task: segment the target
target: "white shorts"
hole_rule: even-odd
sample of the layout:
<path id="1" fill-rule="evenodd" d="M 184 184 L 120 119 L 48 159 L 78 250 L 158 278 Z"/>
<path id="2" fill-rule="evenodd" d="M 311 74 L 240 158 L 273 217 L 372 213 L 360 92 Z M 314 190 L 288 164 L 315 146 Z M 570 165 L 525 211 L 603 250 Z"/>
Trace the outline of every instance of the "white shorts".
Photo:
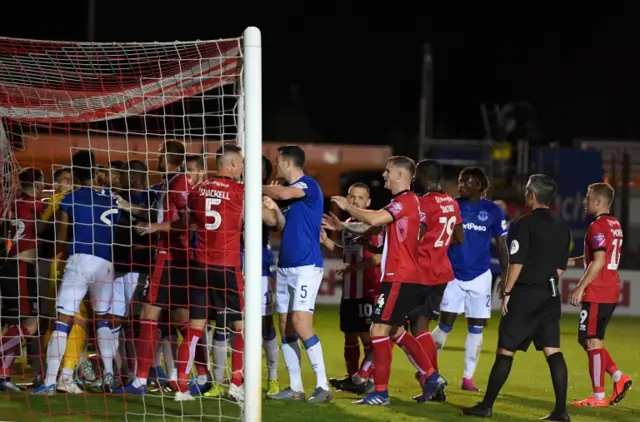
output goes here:
<path id="1" fill-rule="evenodd" d="M 447 285 L 441 303 L 441 312 L 446 312 L 458 314 L 464 313 L 467 318 L 490 319 L 491 313 L 492 273 L 489 270 L 472 280 L 468 281 L 454 280 Z"/>
<path id="2" fill-rule="evenodd" d="M 138 284 L 139 277 L 139 273 L 125 273 L 127 274 L 122 274 L 115 278 L 114 283 L 114 293 L 112 299 L 111 309 L 110 314 L 122 317 L 128 316 L 127 315 L 133 295 Z"/>
<path id="3" fill-rule="evenodd" d="M 58 290 L 57 303 L 57 312 L 65 315 L 72 316 L 79 312 L 81 303 L 89 290 L 91 296 L 94 313 L 98 315 L 104 315 L 110 312 L 114 291 L 114 268 L 112 263 L 102 258 L 85 254 L 74 254 L 68 259 L 61 284 Z"/>
<path id="4" fill-rule="evenodd" d="M 296 311 L 310 312 L 314 312 L 316 298 L 324 276 L 324 269 L 311 265 L 291 268 L 279 268 L 277 271 L 276 296 L 277 300 L 276 308 L 278 313 L 288 313 Z"/>
<path id="5" fill-rule="evenodd" d="M 262 316 L 269 316 L 273 315 L 274 311 L 274 297 L 272 285 L 271 278 L 267 276 L 262 276 L 262 293 L 263 291 L 262 300 Z"/>

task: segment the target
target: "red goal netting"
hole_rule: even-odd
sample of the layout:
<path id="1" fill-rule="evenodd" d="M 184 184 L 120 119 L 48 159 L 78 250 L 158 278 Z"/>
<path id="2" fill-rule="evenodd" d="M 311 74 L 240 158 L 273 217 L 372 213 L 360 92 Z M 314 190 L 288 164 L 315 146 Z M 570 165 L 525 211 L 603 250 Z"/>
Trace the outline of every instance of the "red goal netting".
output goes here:
<path id="1" fill-rule="evenodd" d="M 188 174 L 203 178 L 215 167 L 216 151 L 228 141 L 242 143 L 242 39 L 160 43 L 82 43 L 0 38 L 0 216 L 3 220 L 4 259 L 0 281 L 3 336 L 1 352 L 2 375 L 0 387 L 8 392 L 1 420 L 111 420 L 125 417 L 129 420 L 240 419 L 242 409 L 225 395 L 229 373 L 227 361 L 212 363 L 213 339 L 211 326 L 202 345 L 205 352 L 206 382 L 215 386 L 215 393 L 187 403 L 174 403 L 171 382 L 175 377 L 176 345 L 183 341 L 180 328 L 167 311 L 160 315 L 158 341 L 146 396 L 115 395 L 110 392 L 130 381 L 136 369 L 135 340 L 140 330 L 141 299 L 148 274 L 139 271 L 135 280 L 116 266 L 116 277 L 124 277 L 130 291 L 125 297 L 126 314 L 110 321 L 116 349 L 113 357 L 114 383 L 107 386 L 97 332 L 102 328 L 88 298 L 76 298 L 80 310 L 68 335 L 65 352 L 60 352 L 60 369 L 56 376 L 58 392 L 51 397 L 31 394 L 47 377 L 47 347 L 56 317 L 55 307 L 65 266 L 57 246 L 73 238 L 57 239 L 56 210 L 67 193 L 77 188 L 72 156 L 83 149 L 93 151 L 91 187 L 122 191 L 133 186 L 132 173 L 143 174 L 141 185 L 150 192 L 162 182 L 165 172 L 158 171 L 158 152 L 167 139 L 185 143 Z M 121 244 L 114 234 L 113 247 L 135 250 L 144 247 L 152 257 L 155 244 L 139 245 L 135 239 L 136 226 L 132 224 L 130 241 Z M 204 385 L 203 374 L 194 372 L 191 384 Z M 25 206 L 39 210 L 26 222 Z M 24 172 L 28 167 L 41 171 L 43 186 L 36 172 Z M 25 262 L 34 271 L 21 272 Z M 19 267 L 16 274 L 8 271 Z"/>

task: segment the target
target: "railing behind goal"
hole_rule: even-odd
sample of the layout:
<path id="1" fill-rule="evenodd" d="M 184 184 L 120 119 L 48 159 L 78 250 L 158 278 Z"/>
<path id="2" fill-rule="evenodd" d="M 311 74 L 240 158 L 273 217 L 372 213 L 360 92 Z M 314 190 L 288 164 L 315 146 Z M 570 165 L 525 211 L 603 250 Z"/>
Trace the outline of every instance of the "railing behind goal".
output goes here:
<path id="1" fill-rule="evenodd" d="M 71 166 L 71 156 L 79 150 L 90 149 L 95 155 L 98 168 L 93 169 L 94 176 L 102 174 L 104 187 L 117 189 L 115 176 L 128 177 L 129 172 L 115 172 L 116 162 L 139 160 L 147 165 L 147 186 L 160 183 L 163 175 L 157 171 L 158 148 L 166 140 L 178 140 L 185 143 L 187 154 L 205 158 L 206 174 L 214 175 L 216 151 L 230 142 L 239 144 L 245 153 L 245 274 L 247 289 L 245 293 L 245 341 L 244 368 L 245 400 L 243 404 L 234 403 L 223 396 L 215 398 L 201 397 L 194 402 L 174 403 L 172 395 L 161 388 L 142 398 L 91 392 L 83 370 L 75 370 L 76 384 L 88 391 L 48 399 L 31 395 L 31 381 L 39 374 L 40 356 L 46 355 L 36 333 L 23 336 L 24 347 L 3 347 L 1 356 L 5 371 L 15 383 L 25 387 L 25 391 L 11 395 L 1 419 L 13 420 L 74 419 L 180 420 L 241 419 L 255 421 L 261 418 L 261 259 L 261 187 L 262 183 L 261 110 L 261 37 L 258 28 L 247 28 L 243 37 L 212 41 L 133 43 L 82 43 L 0 38 L 0 216 L 7 225 L 18 226 L 17 208 L 22 194 L 18 175 L 22 168 L 36 168 L 43 171 L 47 201 L 57 200 L 50 190 L 64 188 L 53 180 L 54 171 Z M 50 274 L 51 256 L 38 247 L 35 283 L 40 301 L 32 317 L 24 306 L 17 317 L 8 313 L 4 300 L 1 312 L 3 327 L 38 320 L 41 334 L 56 319 L 51 303 L 58 282 Z M 122 375 L 135 370 L 132 339 L 140 304 L 135 304 L 125 319 L 132 327 L 121 330 L 116 368 Z M 95 335 L 91 335 L 88 342 L 93 348 L 82 351 L 81 368 L 85 358 L 100 377 L 100 359 L 91 354 L 97 350 Z M 10 228 L 3 236 L 5 246 L 22 245 L 24 234 Z M 30 298 L 27 289 L 20 291 L 18 301 L 26 306 Z M 54 233 L 55 216 L 40 229 Z M 5 261 L 28 259 L 19 250 Z M 39 237 L 43 244 L 54 244 L 56 238 Z M 159 359 L 157 363 L 165 365 L 169 359 Z M 86 332 L 94 332 L 90 322 Z M 9 374 L 10 359 L 15 361 Z"/>

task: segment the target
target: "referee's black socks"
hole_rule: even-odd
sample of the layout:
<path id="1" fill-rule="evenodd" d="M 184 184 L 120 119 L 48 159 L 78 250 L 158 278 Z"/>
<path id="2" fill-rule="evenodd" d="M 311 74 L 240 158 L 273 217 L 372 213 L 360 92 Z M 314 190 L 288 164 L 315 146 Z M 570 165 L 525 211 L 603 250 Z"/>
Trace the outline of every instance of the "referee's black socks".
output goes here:
<path id="1" fill-rule="evenodd" d="M 564 358 L 562 352 L 557 352 L 546 357 L 548 363 L 554 389 L 556 401 L 555 409 L 553 414 L 562 414 L 566 412 L 566 407 L 568 384 L 568 372 L 566 363 Z"/>
<path id="2" fill-rule="evenodd" d="M 511 370 L 513 360 L 513 356 L 509 356 L 500 354 L 497 354 L 496 358 L 489 377 L 487 388 L 483 401 L 481 402 L 481 406 L 485 408 L 491 409 L 500 391 L 507 379 Z"/>

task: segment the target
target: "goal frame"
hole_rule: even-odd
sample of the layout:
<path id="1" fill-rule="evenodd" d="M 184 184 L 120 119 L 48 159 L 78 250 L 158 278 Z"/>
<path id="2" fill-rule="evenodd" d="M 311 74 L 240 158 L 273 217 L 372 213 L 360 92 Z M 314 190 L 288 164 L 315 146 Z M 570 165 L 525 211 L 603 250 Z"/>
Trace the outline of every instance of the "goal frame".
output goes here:
<path id="1" fill-rule="evenodd" d="M 243 91 L 241 108 L 242 118 L 239 123 L 243 126 L 243 130 L 245 158 L 244 177 L 245 191 L 244 212 L 245 216 L 244 227 L 244 275 L 245 279 L 244 306 L 245 317 L 244 328 L 245 347 L 244 354 L 244 378 L 245 398 L 243 406 L 244 422 L 261 422 L 262 410 L 262 316 L 261 312 L 262 294 L 262 120 L 262 62 L 261 31 L 256 27 L 247 27 L 243 34 L 243 48 L 244 60 L 242 72 L 243 84 Z"/>

